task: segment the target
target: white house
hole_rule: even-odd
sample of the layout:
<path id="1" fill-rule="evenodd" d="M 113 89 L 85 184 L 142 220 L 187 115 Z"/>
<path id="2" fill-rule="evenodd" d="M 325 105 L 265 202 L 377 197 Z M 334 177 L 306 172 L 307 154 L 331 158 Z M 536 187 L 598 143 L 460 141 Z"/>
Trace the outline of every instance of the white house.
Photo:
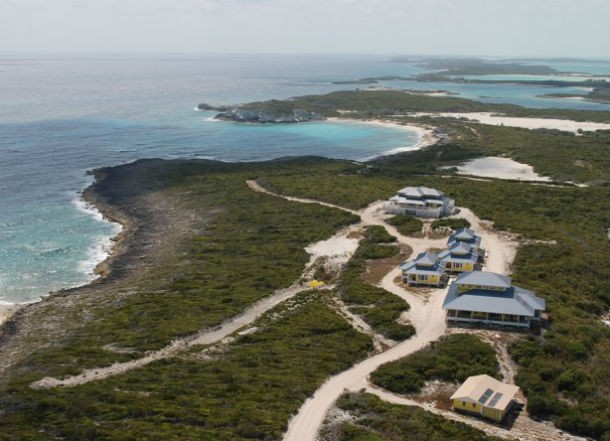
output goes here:
<path id="1" fill-rule="evenodd" d="M 411 215 L 424 218 L 437 218 L 453 214 L 455 209 L 454 200 L 449 198 L 441 191 L 426 187 L 421 186 L 419 187 L 406 187 L 398 191 L 397 195 L 390 198 L 386 203 L 384 208 L 387 213 L 396 214 Z"/>

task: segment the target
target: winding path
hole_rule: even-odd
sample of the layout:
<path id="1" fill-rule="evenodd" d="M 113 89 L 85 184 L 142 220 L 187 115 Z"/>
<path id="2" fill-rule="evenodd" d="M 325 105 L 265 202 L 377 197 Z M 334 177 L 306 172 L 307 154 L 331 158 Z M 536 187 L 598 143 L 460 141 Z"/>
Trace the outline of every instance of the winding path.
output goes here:
<path id="1" fill-rule="evenodd" d="M 80 374 L 62 379 L 46 377 L 29 385 L 35 389 L 45 389 L 59 387 L 72 387 L 118 375 L 137 369 L 159 360 L 171 357 L 196 345 L 208 345 L 217 343 L 242 328 L 252 323 L 264 313 L 301 292 L 311 289 L 306 285 L 295 284 L 287 288 L 278 290 L 272 295 L 259 301 L 247 309 L 241 314 L 226 321 L 216 328 L 212 329 L 207 329 L 199 333 L 174 341 L 164 348 L 149 353 L 143 357 L 132 361 L 115 363 L 111 366 L 86 369 Z M 326 290 L 333 286 L 327 286 Z"/>
<path id="2" fill-rule="evenodd" d="M 289 287 L 275 291 L 272 295 L 263 299 L 246 309 L 243 313 L 224 322 L 216 328 L 203 330 L 199 333 L 176 340 L 165 347 L 148 353 L 143 357 L 125 362 L 118 362 L 106 367 L 97 367 L 83 370 L 80 374 L 64 378 L 46 377 L 30 384 L 33 389 L 46 389 L 60 387 L 72 387 L 118 375 L 137 369 L 159 360 L 171 357 L 196 345 L 208 345 L 217 343 L 242 328 L 251 324 L 262 315 L 271 309 L 301 292 L 311 289 L 307 284 L 295 283 Z M 338 233 L 329 239 L 308 246 L 306 250 L 310 253 L 311 257 L 302 274 L 302 279 L 308 279 L 313 272 L 312 267 L 318 259 L 322 258 L 339 263 L 345 263 L 353 254 L 357 246 L 357 239 L 347 239 L 349 231 L 345 230 Z M 357 215 L 356 211 L 331 204 L 305 199 L 285 197 L 285 199 L 301 203 L 314 203 L 346 211 Z M 266 190 L 253 181 L 247 181 L 248 185 L 252 190 L 280 197 Z M 329 243 L 333 244 L 342 243 L 343 249 L 338 254 Z M 327 286 L 322 289 L 331 289 L 333 286 Z"/>
<path id="3" fill-rule="evenodd" d="M 522 410 L 513 427 L 508 430 L 489 423 L 435 407 L 433 403 L 423 403 L 400 396 L 372 385 L 368 380 L 368 376 L 381 365 L 409 355 L 441 337 L 446 331 L 445 314 L 441 306 L 447 290 L 439 289 L 429 291 L 425 298 L 415 295 L 396 283 L 401 274 L 399 268 L 393 268 L 380 282 L 381 287 L 407 301 L 411 305 L 404 318 L 409 319 L 417 331 L 415 336 L 365 360 L 329 379 L 305 402 L 291 421 L 282 441 L 315 441 L 326 416 L 336 400 L 346 391 L 355 392 L 363 390 L 373 394 L 390 403 L 418 406 L 428 411 L 452 420 L 470 425 L 490 435 L 506 438 L 533 441 L 587 441 L 582 438 L 563 432 L 550 423 L 534 421 Z M 513 237 L 506 233 L 495 231 L 490 223 L 482 221 L 468 208 L 460 207 L 460 213 L 452 217 L 466 219 L 482 238 L 482 242 L 488 252 L 485 269 L 491 271 L 508 275 L 519 244 Z M 447 239 L 412 238 L 401 235 L 396 228 L 388 224 L 382 209 L 383 202 L 377 202 L 355 213 L 361 216 L 363 225 L 381 225 L 402 244 L 407 244 L 412 250 L 411 257 L 431 248 L 443 248 Z M 292 201 L 311 203 L 316 201 L 290 197 Z M 507 354 L 499 354 L 505 362 L 512 362 Z M 515 372 L 507 372 L 507 381 L 511 381 Z M 324 203 L 328 206 L 353 212 L 347 209 Z"/>
<path id="4" fill-rule="evenodd" d="M 446 331 L 445 315 L 442 306 L 446 289 L 430 290 L 425 297 L 416 295 L 396 283 L 400 275 L 400 268 L 394 268 L 380 281 L 380 286 L 407 301 L 411 307 L 402 317 L 411 321 L 416 330 L 415 336 L 369 358 L 330 378 L 303 404 L 298 413 L 291 420 L 283 441 L 315 441 L 326 415 L 338 397 L 346 391 L 366 390 L 391 403 L 416 405 L 452 420 L 469 424 L 491 435 L 528 440 L 560 440 L 581 441 L 581 438 L 571 436 L 549 424 L 534 422 L 522 412 L 520 417 L 525 421 L 521 429 L 508 431 L 487 423 L 436 408 L 432 403 L 420 403 L 378 388 L 369 383 L 368 376 L 381 365 L 416 352 L 442 336 Z M 34 388 L 70 387 L 124 373 L 161 359 L 170 357 L 195 345 L 208 345 L 217 343 L 242 328 L 253 323 L 256 319 L 277 305 L 310 288 L 303 284 L 295 284 L 287 288 L 278 290 L 271 296 L 261 300 L 239 315 L 226 321 L 219 327 L 177 340 L 164 348 L 150 353 L 139 359 L 106 367 L 85 370 L 81 374 L 63 379 L 45 378 L 30 385 Z M 382 210 L 383 202 L 376 202 L 359 211 L 315 200 L 280 195 L 267 190 L 254 181 L 247 181 L 247 185 L 254 191 L 300 203 L 317 204 L 341 210 L 361 217 L 361 223 L 343 230 L 327 240 L 310 245 L 307 249 L 312 256 L 303 273 L 304 277 L 310 276 L 315 262 L 321 257 L 337 260 L 343 263 L 352 256 L 358 240 L 348 238 L 350 232 L 368 225 L 381 225 L 402 244 L 408 245 L 412 250 L 410 257 L 432 248 L 443 248 L 447 239 L 412 238 L 404 236 L 384 220 L 388 217 Z M 458 217 L 467 219 L 481 236 L 488 253 L 486 269 L 508 275 L 519 244 L 507 235 L 496 232 L 467 208 L 461 208 Z M 348 245 L 338 253 L 328 248 L 330 242 Z"/>
<path id="5" fill-rule="evenodd" d="M 356 391 L 370 387 L 368 376 L 381 365 L 409 355 L 421 349 L 442 336 L 446 331 L 445 315 L 442 306 L 446 290 L 440 289 L 432 290 L 426 298 L 418 297 L 395 283 L 401 274 L 399 268 L 393 268 L 382 280 L 380 286 L 406 300 L 411 306 L 405 318 L 411 321 L 417 331 L 415 336 L 361 362 L 349 369 L 330 378 L 303 404 L 298 413 L 291 420 L 283 441 L 314 441 L 327 413 L 340 395 L 346 391 Z M 282 196 L 268 191 L 252 180 L 247 183 L 254 190 L 297 202 L 308 203 L 315 203 L 343 210 L 360 216 L 364 225 L 381 225 L 402 244 L 407 245 L 413 250 L 409 258 L 431 248 L 444 248 L 447 239 L 412 238 L 402 235 L 396 228 L 385 221 L 388 216 L 383 211 L 383 201 L 378 201 L 359 211 L 354 211 L 333 204 L 323 203 L 309 199 Z M 512 262 L 516 254 L 517 243 L 507 236 L 493 231 L 490 226 L 483 223 L 473 212 L 466 208 L 461 208 L 458 217 L 467 219 L 480 234 L 487 249 L 492 250 L 487 261 L 487 270 L 508 274 Z"/>
<path id="6" fill-rule="evenodd" d="M 406 318 L 411 321 L 416 330 L 416 335 L 408 340 L 404 341 L 381 353 L 362 361 L 351 368 L 327 380 L 304 404 L 291 421 L 282 441 L 314 441 L 327 413 L 340 395 L 346 391 L 357 391 L 368 387 L 368 376 L 381 365 L 416 352 L 442 336 L 446 330 L 445 316 L 442 306 L 445 293 L 444 289 L 433 290 L 426 298 L 419 297 L 397 285 L 395 281 L 400 275 L 400 268 L 394 268 L 381 280 L 381 287 L 401 297 L 409 303 L 410 309 L 405 314 Z M 388 217 L 383 211 L 383 202 L 378 201 L 358 212 L 364 225 L 381 225 L 402 244 L 408 245 L 412 250 L 411 257 L 430 248 L 443 248 L 447 238 L 437 239 L 407 237 L 399 233 L 397 229 L 384 220 Z"/>

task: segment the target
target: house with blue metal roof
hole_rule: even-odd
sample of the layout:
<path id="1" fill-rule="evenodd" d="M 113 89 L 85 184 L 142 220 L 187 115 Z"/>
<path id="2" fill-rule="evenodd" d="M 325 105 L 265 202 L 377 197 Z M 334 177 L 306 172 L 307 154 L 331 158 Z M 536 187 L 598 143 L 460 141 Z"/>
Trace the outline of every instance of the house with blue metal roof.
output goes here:
<path id="1" fill-rule="evenodd" d="M 387 201 L 384 208 L 387 213 L 396 214 L 411 215 L 423 218 L 437 218 L 453 214 L 455 210 L 454 200 L 449 198 L 441 191 L 431 188 L 421 186 L 419 187 L 406 187 L 398 191 L 398 193 Z"/>
<path id="2" fill-rule="evenodd" d="M 481 238 L 473 229 L 469 228 L 460 228 L 450 235 L 447 242 L 447 247 L 450 248 L 458 242 L 462 242 L 470 245 L 472 253 L 477 255 L 477 259 L 481 264 L 484 260 L 485 254 L 485 250 L 481 246 Z"/>
<path id="3" fill-rule="evenodd" d="M 438 254 L 431 252 L 422 252 L 413 260 L 402 263 L 400 266 L 403 281 L 409 285 L 430 286 L 440 287 L 445 286 L 448 276 L 444 274 L 444 270 L 440 262 Z"/>
<path id="4" fill-rule="evenodd" d="M 480 269 L 481 265 L 477 248 L 466 242 L 454 241 L 448 249 L 439 253 L 439 257 L 440 263 L 446 273 L 458 273 L 475 271 Z"/>
<path id="5" fill-rule="evenodd" d="M 469 273 L 461 273 L 450 286 L 442 307 L 447 311 L 447 323 L 470 323 L 529 328 L 532 322 L 540 321 L 541 314 L 545 309 L 545 300 L 536 296 L 534 292 L 525 289 L 514 285 L 509 277 L 491 272 L 481 271 L 476 271 Z"/>

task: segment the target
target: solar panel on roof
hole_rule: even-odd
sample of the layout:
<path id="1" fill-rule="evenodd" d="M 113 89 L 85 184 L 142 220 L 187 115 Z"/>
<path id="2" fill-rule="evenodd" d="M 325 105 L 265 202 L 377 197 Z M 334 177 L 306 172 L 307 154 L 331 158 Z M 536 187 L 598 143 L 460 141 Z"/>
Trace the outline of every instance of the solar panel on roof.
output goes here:
<path id="1" fill-rule="evenodd" d="M 492 390 L 488 388 L 479 399 L 478 401 L 482 404 L 486 404 L 485 403 L 490 397 L 493 393 L 493 390 Z"/>
<path id="2" fill-rule="evenodd" d="M 489 407 L 494 407 L 501 398 L 502 398 L 503 394 L 499 392 L 497 392 L 489 403 Z"/>

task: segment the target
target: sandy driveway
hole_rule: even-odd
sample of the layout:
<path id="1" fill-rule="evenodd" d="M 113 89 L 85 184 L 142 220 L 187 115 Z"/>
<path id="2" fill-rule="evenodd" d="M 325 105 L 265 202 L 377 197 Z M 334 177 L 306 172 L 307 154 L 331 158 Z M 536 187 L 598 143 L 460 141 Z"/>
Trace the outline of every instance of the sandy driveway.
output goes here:
<path id="1" fill-rule="evenodd" d="M 510 430 L 473 418 L 450 411 L 437 408 L 431 403 L 423 403 L 400 396 L 368 384 L 366 388 L 366 392 L 373 394 L 385 401 L 394 404 L 417 406 L 422 408 L 427 411 L 444 417 L 450 420 L 467 424 L 486 433 L 487 435 L 510 439 L 516 439 L 524 441 L 588 441 L 584 438 L 574 436 L 562 431 L 551 424 L 534 421 L 525 415 L 525 411 L 522 411 Z"/>
<path id="2" fill-rule="evenodd" d="M 369 387 L 368 376 L 381 365 L 409 355 L 424 347 L 444 334 L 446 330 L 445 314 L 441 307 L 447 289 L 434 289 L 424 298 L 415 295 L 394 282 L 400 275 L 400 268 L 394 268 L 381 280 L 381 287 L 405 299 L 410 305 L 410 310 L 405 314 L 416 329 L 416 335 L 384 352 L 362 361 L 351 368 L 327 380 L 303 405 L 296 416 L 291 421 L 282 441 L 314 441 L 328 411 L 339 396 L 345 391 L 356 391 Z M 517 243 L 510 240 L 507 236 L 497 233 L 488 225 L 483 222 L 471 211 L 462 207 L 460 213 L 454 217 L 466 218 L 475 230 L 482 235 L 482 244 L 488 251 L 489 255 L 487 269 L 508 275 L 509 268 L 516 254 Z M 447 239 L 412 238 L 401 235 L 395 228 L 384 221 L 389 217 L 382 210 L 383 202 L 377 202 L 358 212 L 364 225 L 382 225 L 403 244 L 407 245 L 413 249 L 410 258 L 430 248 L 444 248 Z"/>
<path id="3" fill-rule="evenodd" d="M 410 320 L 416 330 L 415 336 L 361 362 L 326 381 L 303 405 L 296 416 L 291 421 L 283 441 L 314 441 L 328 411 L 336 400 L 345 390 L 356 391 L 369 387 L 368 376 L 381 365 L 409 355 L 424 347 L 444 334 L 446 330 L 445 315 L 442 306 L 446 289 L 433 290 L 425 297 L 419 297 L 395 283 L 401 271 L 395 267 L 382 280 L 380 286 L 406 300 L 410 305 L 410 310 L 404 314 L 404 318 Z M 152 352 L 139 359 L 106 367 L 85 370 L 81 374 L 63 379 L 46 378 L 31 384 L 33 388 L 69 387 L 121 374 L 164 358 L 170 357 L 195 345 L 204 345 L 217 343 L 242 328 L 250 324 L 263 314 L 282 302 L 307 289 L 307 285 L 295 284 L 287 288 L 276 291 L 273 295 L 258 302 L 238 316 L 228 320 L 216 329 L 205 330 L 195 335 L 175 341 L 160 350 Z M 435 239 L 406 237 L 384 221 L 389 217 L 383 211 L 383 202 L 378 201 L 358 212 L 332 204 L 302 198 L 286 197 L 269 192 L 254 181 L 247 181 L 247 185 L 253 190 L 301 203 L 314 203 L 342 210 L 360 216 L 362 222 L 342 230 L 331 238 L 306 247 L 311 257 L 303 273 L 304 278 L 310 276 L 315 262 L 324 259 L 338 265 L 347 262 L 357 248 L 358 241 L 350 237 L 352 232 L 368 225 L 382 225 L 403 244 L 408 245 L 412 250 L 411 257 L 430 248 L 443 248 L 447 238 Z M 502 236 L 483 223 L 469 209 L 463 208 L 457 217 L 465 217 L 482 236 L 483 244 L 489 254 L 487 269 L 506 274 L 516 253 L 517 244 Z"/>

